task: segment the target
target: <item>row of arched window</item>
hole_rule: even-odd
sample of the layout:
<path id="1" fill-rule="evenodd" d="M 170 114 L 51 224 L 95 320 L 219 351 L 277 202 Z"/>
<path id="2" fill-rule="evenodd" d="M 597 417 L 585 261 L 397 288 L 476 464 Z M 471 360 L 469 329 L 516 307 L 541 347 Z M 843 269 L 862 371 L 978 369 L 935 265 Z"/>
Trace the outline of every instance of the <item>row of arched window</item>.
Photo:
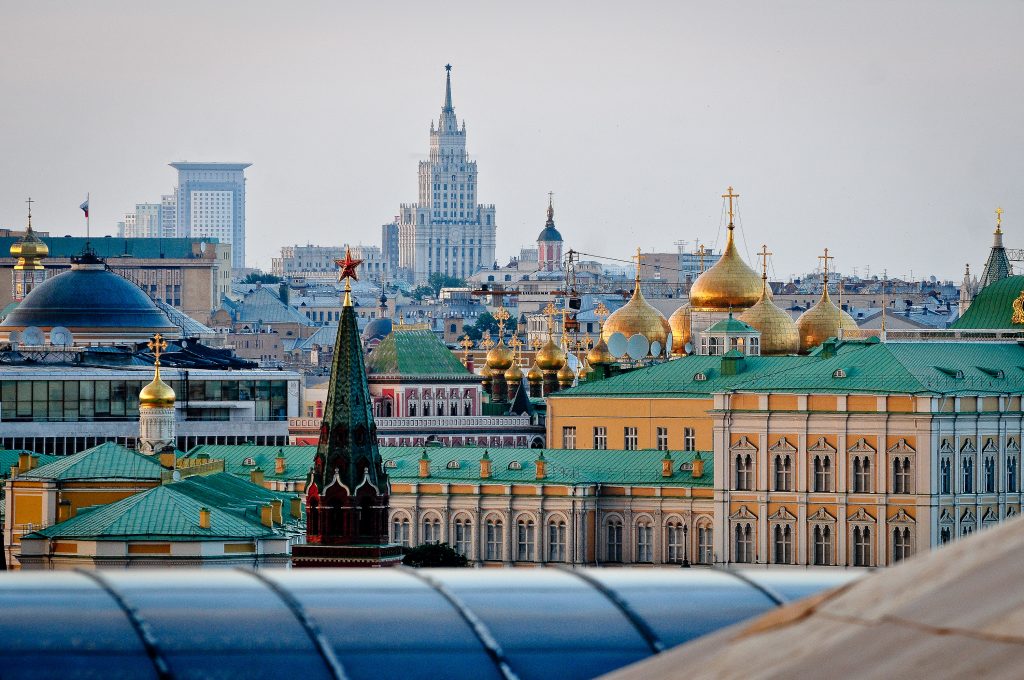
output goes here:
<path id="1" fill-rule="evenodd" d="M 487 561 L 552 562 L 566 562 L 568 557 L 567 542 L 568 532 L 566 519 L 561 516 L 552 516 L 546 521 L 544 537 L 538 535 L 536 522 L 532 517 L 524 516 L 518 518 L 513 529 L 513 552 L 506 561 L 505 521 L 500 517 L 491 515 L 484 519 L 480 559 Z M 460 514 L 453 522 L 450 543 L 454 549 L 464 556 L 474 559 L 474 531 L 472 518 Z M 405 513 L 393 515 L 391 523 L 391 541 L 407 547 L 411 545 L 411 521 Z M 435 515 L 427 515 L 421 521 L 419 544 L 438 543 L 442 542 L 441 519 Z"/>
<path id="2" fill-rule="evenodd" d="M 732 528 L 733 557 L 732 561 L 738 563 L 762 563 L 766 561 L 773 564 L 788 565 L 796 564 L 795 542 L 796 536 L 793 523 L 775 523 L 770 530 L 770 554 L 765 561 L 757 552 L 756 529 L 752 522 L 736 522 Z M 835 540 L 833 524 L 817 523 L 810 526 L 808 553 L 808 564 L 822 566 L 835 566 Z M 850 528 L 848 557 L 849 565 L 864 567 L 875 566 L 874 541 L 876 526 L 864 524 L 856 524 Z M 905 526 L 896 526 L 889 530 L 891 562 L 898 562 L 912 555 L 914 550 L 912 528 Z"/>
<path id="3" fill-rule="evenodd" d="M 414 390 L 409 392 L 406 401 L 406 409 L 408 417 L 415 417 L 473 415 L 474 391 L 470 390 L 459 391 L 455 389 L 449 390 L 425 390 L 421 392 Z"/>
<path id="4" fill-rule="evenodd" d="M 968 494 L 978 493 L 1017 492 L 1019 483 L 1019 467 L 1017 455 L 1007 455 L 1004 475 L 1005 487 L 1000 490 L 998 482 L 1000 476 L 996 455 L 983 455 L 981 480 L 977 479 L 975 460 L 975 454 L 961 454 L 960 459 L 959 490 L 954 492 L 953 475 L 953 462 L 951 456 L 942 456 L 939 465 L 939 494 L 963 493 Z"/>
<path id="5" fill-rule="evenodd" d="M 808 485 L 811 492 L 833 492 L 837 491 L 834 454 L 815 454 L 810 460 Z M 851 472 L 849 490 L 855 493 L 874 493 L 872 455 L 855 455 L 850 458 Z M 772 471 L 771 490 L 788 492 L 795 491 L 794 476 L 795 461 L 792 453 L 776 454 L 771 459 Z M 890 493 L 909 494 L 914 493 L 913 459 L 909 456 L 896 456 L 891 459 Z M 754 491 L 754 459 L 750 453 L 737 453 L 733 461 L 735 473 L 735 490 Z"/>
<path id="6" fill-rule="evenodd" d="M 681 563 L 685 561 L 707 564 L 713 563 L 713 532 L 710 518 L 701 518 L 696 523 L 694 531 L 696 532 L 695 543 L 691 543 L 690 527 L 679 519 L 671 518 L 663 526 L 662 561 L 669 563 Z M 635 563 L 655 563 L 655 523 L 649 517 L 640 517 L 634 524 L 632 554 L 631 559 L 625 549 L 624 538 L 624 525 L 621 517 L 611 516 L 604 521 L 604 561 L 612 563 L 630 562 Z"/>

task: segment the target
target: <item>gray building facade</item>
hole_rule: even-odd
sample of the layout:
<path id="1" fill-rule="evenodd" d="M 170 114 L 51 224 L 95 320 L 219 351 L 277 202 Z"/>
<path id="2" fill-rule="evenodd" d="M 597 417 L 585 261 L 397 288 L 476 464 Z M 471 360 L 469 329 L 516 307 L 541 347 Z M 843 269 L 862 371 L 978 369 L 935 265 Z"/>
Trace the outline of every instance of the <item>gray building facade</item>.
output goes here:
<path id="1" fill-rule="evenodd" d="M 217 237 L 221 243 L 231 244 L 232 267 L 237 269 L 245 267 L 245 182 L 244 171 L 251 163 L 235 163 L 213 162 L 206 163 L 174 162 L 169 165 L 178 171 L 178 184 L 175 191 L 176 233 L 180 237 Z"/>

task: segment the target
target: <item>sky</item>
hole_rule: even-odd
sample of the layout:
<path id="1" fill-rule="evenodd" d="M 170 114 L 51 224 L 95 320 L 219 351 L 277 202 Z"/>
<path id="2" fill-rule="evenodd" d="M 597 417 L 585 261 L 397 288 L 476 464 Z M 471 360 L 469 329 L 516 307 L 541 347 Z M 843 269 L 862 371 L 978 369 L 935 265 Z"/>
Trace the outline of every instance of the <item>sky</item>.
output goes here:
<path id="1" fill-rule="evenodd" d="M 469 154 L 478 161 L 480 199 L 496 205 L 499 260 L 515 254 L 543 228 L 548 191 L 554 192 L 556 222 L 568 249 L 626 259 L 633 250 L 675 251 L 677 241 L 724 245 L 722 193 L 732 184 L 740 195 L 740 248 L 749 261 L 764 242 L 773 253 L 772 277 L 783 279 L 814 270 L 825 246 L 843 273 L 960 279 L 967 261 L 980 274 L 1000 205 L 1008 247 L 1024 247 L 1024 3 L 1019 1 L 703 2 L 288 2 L 68 2 L 0 0 L 0 226 L 21 228 L 31 195 L 36 228 L 58 234 L 85 232 L 78 205 L 91 192 L 93 232 L 114 234 L 122 214 L 171 191 L 176 179 L 170 161 L 247 161 L 248 263 L 266 268 L 284 244 L 380 243 L 380 225 L 396 216 L 399 204 L 416 200 L 417 162 L 427 156 L 429 123 L 441 113 L 445 63 L 452 63 L 454 106 L 467 125 Z"/>

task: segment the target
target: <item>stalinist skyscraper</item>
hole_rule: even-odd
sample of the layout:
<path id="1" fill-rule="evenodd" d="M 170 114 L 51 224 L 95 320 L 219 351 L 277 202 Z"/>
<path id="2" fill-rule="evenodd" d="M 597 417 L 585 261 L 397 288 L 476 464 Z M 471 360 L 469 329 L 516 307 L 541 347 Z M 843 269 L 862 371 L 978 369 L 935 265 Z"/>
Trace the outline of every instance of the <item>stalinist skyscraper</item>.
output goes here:
<path id="1" fill-rule="evenodd" d="M 437 127 L 431 122 L 429 159 L 419 163 L 419 190 L 417 203 L 401 205 L 398 221 L 399 231 L 399 266 L 408 270 L 416 283 L 424 282 L 434 271 L 461 278 L 470 276 L 483 266 L 491 266 L 495 257 L 495 207 L 477 203 L 477 164 L 469 159 L 466 150 L 466 129 L 464 121 L 460 130 L 452 102 L 451 85 L 451 65 L 446 65 L 446 84 L 444 101 Z"/>

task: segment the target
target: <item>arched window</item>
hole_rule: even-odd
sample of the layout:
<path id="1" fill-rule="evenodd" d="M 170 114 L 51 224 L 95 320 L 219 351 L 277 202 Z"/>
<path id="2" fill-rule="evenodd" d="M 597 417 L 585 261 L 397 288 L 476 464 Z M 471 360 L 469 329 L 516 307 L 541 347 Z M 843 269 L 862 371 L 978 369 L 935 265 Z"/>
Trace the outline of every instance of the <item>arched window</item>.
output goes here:
<path id="1" fill-rule="evenodd" d="M 417 416 L 417 402 L 414 396 L 409 398 L 408 403 L 408 414 L 411 418 Z"/>
<path id="2" fill-rule="evenodd" d="M 636 526 L 636 562 L 645 563 L 653 563 L 653 528 L 649 520 L 639 520 Z"/>
<path id="3" fill-rule="evenodd" d="M 522 561 L 531 562 L 535 560 L 535 524 L 533 520 L 528 518 L 523 518 L 518 520 L 517 525 L 517 561 Z"/>
<path id="4" fill-rule="evenodd" d="M 869 526 L 854 526 L 853 533 L 853 566 L 866 567 L 871 565 L 871 530 Z"/>
<path id="5" fill-rule="evenodd" d="M 951 494 L 951 485 L 951 460 L 947 457 L 943 457 L 940 462 L 940 494 Z"/>
<path id="6" fill-rule="evenodd" d="M 736 467 L 736 490 L 751 490 L 753 481 L 753 458 L 748 454 L 741 453 L 736 455 L 735 461 Z"/>
<path id="7" fill-rule="evenodd" d="M 1010 493 L 1015 493 L 1017 489 L 1017 479 L 1018 475 L 1017 466 L 1017 456 L 1007 456 L 1007 470 L 1006 474 L 1007 478 L 1006 487 L 1006 491 Z"/>
<path id="8" fill-rule="evenodd" d="M 813 560 L 815 565 L 832 565 L 832 531 L 830 525 L 819 525 L 814 525 L 813 535 L 814 545 Z"/>
<path id="9" fill-rule="evenodd" d="M 423 416 L 427 417 L 431 415 L 431 400 L 425 395 L 422 406 Z"/>
<path id="10" fill-rule="evenodd" d="M 698 523 L 697 530 L 697 562 L 703 564 L 711 564 L 713 561 L 713 530 L 710 521 L 705 520 Z"/>
<path id="11" fill-rule="evenodd" d="M 503 523 L 501 519 L 497 518 L 489 518 L 486 522 L 485 529 L 486 537 L 485 559 L 492 561 L 499 561 L 503 559 Z"/>
<path id="12" fill-rule="evenodd" d="M 467 518 L 457 518 L 454 526 L 455 530 L 454 543 L 455 550 L 464 556 L 469 557 L 472 543 L 472 522 Z"/>
<path id="13" fill-rule="evenodd" d="M 995 493 L 996 468 L 995 459 L 993 456 L 986 456 L 984 460 L 984 493 Z"/>
<path id="14" fill-rule="evenodd" d="M 566 522 L 562 520 L 553 520 L 548 521 L 548 561 L 555 562 L 566 562 Z"/>
<path id="15" fill-rule="evenodd" d="M 815 455 L 813 465 L 814 469 L 813 488 L 813 492 L 828 492 L 832 491 L 832 465 L 831 456 Z"/>
<path id="16" fill-rule="evenodd" d="M 686 548 L 687 540 L 687 527 L 679 521 L 670 521 L 666 526 L 665 545 L 666 543 L 666 561 L 669 563 L 680 563 L 687 558 L 687 552 Z"/>
<path id="17" fill-rule="evenodd" d="M 739 523 L 735 525 L 734 532 L 735 547 L 734 551 L 735 557 L 734 561 L 738 563 L 753 563 L 754 548 L 752 527 L 750 523 Z"/>
<path id="18" fill-rule="evenodd" d="M 912 555 L 911 532 L 909 527 L 895 527 L 893 530 L 893 563 L 898 562 L 903 560 Z"/>
<path id="19" fill-rule="evenodd" d="M 383 417 L 393 417 L 393 401 L 390 397 L 386 397 L 383 402 Z"/>
<path id="20" fill-rule="evenodd" d="M 773 531 L 773 562 L 776 564 L 793 564 L 793 533 L 791 524 L 775 524 Z"/>
<path id="21" fill-rule="evenodd" d="M 421 544 L 439 543 L 441 539 L 440 520 L 435 517 L 424 517 L 422 525 L 422 531 Z"/>
<path id="22" fill-rule="evenodd" d="M 962 458 L 962 492 L 966 494 L 974 493 L 974 464 L 973 457 L 967 456 Z"/>
<path id="23" fill-rule="evenodd" d="M 392 533 L 391 540 L 392 542 L 406 547 L 410 547 L 410 522 L 408 518 L 395 515 L 392 520 Z"/>
<path id="24" fill-rule="evenodd" d="M 792 457 L 788 454 L 775 455 L 774 463 L 775 467 L 775 491 L 792 491 Z"/>
<path id="25" fill-rule="evenodd" d="M 622 562 L 622 523 L 620 519 L 616 518 L 610 518 L 606 523 L 606 561 L 611 562 Z"/>
<path id="26" fill-rule="evenodd" d="M 853 462 L 853 492 L 858 493 L 869 493 L 871 490 L 871 459 L 867 456 L 855 456 Z"/>
<path id="27" fill-rule="evenodd" d="M 910 460 L 908 457 L 898 457 L 893 459 L 893 493 L 902 494 L 911 493 L 911 486 L 910 481 L 911 477 Z"/>
<path id="28" fill-rule="evenodd" d="M 940 545 L 944 545 L 950 542 L 952 537 L 952 531 L 950 526 L 945 526 L 940 528 Z"/>

